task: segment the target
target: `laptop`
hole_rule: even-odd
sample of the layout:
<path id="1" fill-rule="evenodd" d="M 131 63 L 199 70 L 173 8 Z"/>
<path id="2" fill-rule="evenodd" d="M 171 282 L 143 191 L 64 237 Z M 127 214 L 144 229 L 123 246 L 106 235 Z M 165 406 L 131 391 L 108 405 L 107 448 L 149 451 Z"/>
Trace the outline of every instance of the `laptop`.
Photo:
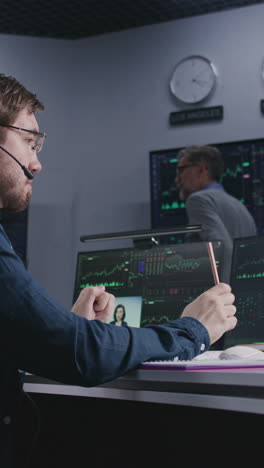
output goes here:
<path id="1" fill-rule="evenodd" d="M 150 324 L 159 324 L 178 319 L 186 305 L 192 301 L 203 292 L 214 285 L 214 278 L 208 254 L 207 242 L 193 242 L 193 243 L 162 245 L 146 249 L 126 248 L 106 250 L 84 251 L 77 253 L 77 259 L 73 299 L 74 303 L 82 289 L 88 286 L 104 285 L 107 291 L 113 294 L 116 299 L 116 308 L 122 308 L 125 312 L 124 325 L 139 327 Z M 222 243 L 217 241 L 212 243 L 217 266 L 219 267 L 222 255 Z M 115 323 L 115 313 L 109 322 Z"/>

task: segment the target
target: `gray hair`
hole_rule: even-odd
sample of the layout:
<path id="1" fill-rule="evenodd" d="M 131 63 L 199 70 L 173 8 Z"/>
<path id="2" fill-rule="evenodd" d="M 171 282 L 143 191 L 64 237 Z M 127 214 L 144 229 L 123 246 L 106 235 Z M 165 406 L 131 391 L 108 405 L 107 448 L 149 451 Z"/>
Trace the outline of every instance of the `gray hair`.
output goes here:
<path id="1" fill-rule="evenodd" d="M 210 176 L 212 180 L 219 181 L 224 170 L 224 163 L 222 155 L 219 149 L 213 146 L 203 145 L 204 146 L 193 145 L 188 147 L 181 149 L 178 154 L 178 158 L 180 159 L 184 156 L 188 158 L 188 162 L 195 164 L 204 163 L 208 170 Z"/>

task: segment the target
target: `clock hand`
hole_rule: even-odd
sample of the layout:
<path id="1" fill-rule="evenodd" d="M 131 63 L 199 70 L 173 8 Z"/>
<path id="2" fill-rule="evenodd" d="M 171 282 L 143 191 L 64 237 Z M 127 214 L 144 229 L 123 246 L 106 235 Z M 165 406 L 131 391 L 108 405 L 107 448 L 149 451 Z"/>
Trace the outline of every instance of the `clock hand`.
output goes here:
<path id="1" fill-rule="evenodd" d="M 194 78 L 193 77 L 192 82 L 196 83 L 201 86 L 203 87 L 204 85 L 208 84 L 208 81 L 196 79 Z"/>

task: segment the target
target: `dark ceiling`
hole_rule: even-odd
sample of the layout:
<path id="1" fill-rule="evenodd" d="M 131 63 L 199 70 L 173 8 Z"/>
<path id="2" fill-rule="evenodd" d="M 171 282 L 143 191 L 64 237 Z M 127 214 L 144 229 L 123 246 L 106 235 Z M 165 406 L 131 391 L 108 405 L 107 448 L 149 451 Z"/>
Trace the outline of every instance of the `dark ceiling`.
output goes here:
<path id="1" fill-rule="evenodd" d="M 247 6 L 257 4 L 264 3 L 264 0 L 160 0 L 4 0 L 0 1 L 1 12 L 0 17 L 0 34 L 6 34 L 53 38 L 76 39 L 153 24 L 175 20 L 181 18 Z"/>

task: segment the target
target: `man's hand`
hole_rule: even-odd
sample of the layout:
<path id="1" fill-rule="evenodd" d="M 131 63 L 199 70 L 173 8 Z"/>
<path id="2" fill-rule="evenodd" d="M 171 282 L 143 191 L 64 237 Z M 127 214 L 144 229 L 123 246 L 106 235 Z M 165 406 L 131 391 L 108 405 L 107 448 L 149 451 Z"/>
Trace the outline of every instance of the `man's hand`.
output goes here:
<path id="1" fill-rule="evenodd" d="M 74 313 L 84 317 L 89 320 L 93 320 L 95 319 L 103 321 L 108 321 L 111 317 L 113 315 L 115 303 L 115 297 L 111 294 L 107 293 L 104 286 L 98 286 L 94 287 L 87 287 L 82 290 L 77 300 L 70 311 L 74 312 Z"/>
<path id="2" fill-rule="evenodd" d="M 220 283 L 203 293 L 187 306 L 184 310 L 181 316 L 184 317 L 192 317 L 198 320 L 207 328 L 210 338 L 211 344 L 218 340 L 225 332 L 235 328 L 237 322 L 237 318 L 233 316 L 236 312 L 236 308 L 233 304 L 235 297 L 231 292 L 230 286 L 224 283 Z"/>

